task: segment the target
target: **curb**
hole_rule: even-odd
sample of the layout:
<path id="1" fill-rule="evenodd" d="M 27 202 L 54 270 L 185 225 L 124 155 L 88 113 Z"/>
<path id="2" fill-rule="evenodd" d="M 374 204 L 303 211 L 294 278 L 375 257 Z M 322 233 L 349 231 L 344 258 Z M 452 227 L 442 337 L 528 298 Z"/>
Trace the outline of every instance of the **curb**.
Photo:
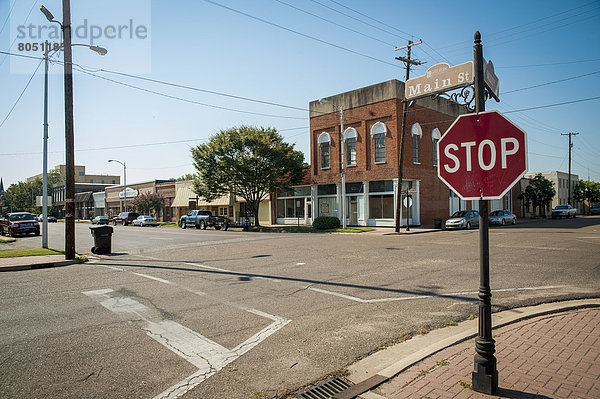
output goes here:
<path id="1" fill-rule="evenodd" d="M 389 380 L 424 359 L 452 346 L 476 337 L 478 333 L 478 319 L 462 321 L 458 326 L 441 328 L 424 335 L 418 335 L 409 340 L 385 349 L 363 359 L 348 367 L 350 374 L 347 378 L 355 385 L 334 397 L 338 399 L 350 399 L 362 394 Z M 492 319 L 493 329 L 536 317 L 578 309 L 600 307 L 600 298 L 592 298 L 590 299 L 556 302 L 521 308 L 517 308 L 493 314 Z"/>
<path id="2" fill-rule="evenodd" d="M 75 259 L 77 260 L 70 260 L 55 262 L 48 262 L 32 264 L 23 265 L 5 266 L 0 267 L 0 272 L 21 271 L 26 270 L 30 270 L 50 268 L 60 267 L 83 263 L 81 260 Z"/>

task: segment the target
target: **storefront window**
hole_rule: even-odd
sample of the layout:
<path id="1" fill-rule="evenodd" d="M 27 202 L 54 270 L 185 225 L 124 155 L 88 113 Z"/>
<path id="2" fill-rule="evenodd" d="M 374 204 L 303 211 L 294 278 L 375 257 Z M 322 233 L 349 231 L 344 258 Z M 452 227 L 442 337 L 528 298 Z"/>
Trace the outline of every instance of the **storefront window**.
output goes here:
<path id="1" fill-rule="evenodd" d="M 394 194 L 387 194 L 385 195 L 371 195 L 369 198 L 369 218 L 374 219 L 394 218 Z"/>

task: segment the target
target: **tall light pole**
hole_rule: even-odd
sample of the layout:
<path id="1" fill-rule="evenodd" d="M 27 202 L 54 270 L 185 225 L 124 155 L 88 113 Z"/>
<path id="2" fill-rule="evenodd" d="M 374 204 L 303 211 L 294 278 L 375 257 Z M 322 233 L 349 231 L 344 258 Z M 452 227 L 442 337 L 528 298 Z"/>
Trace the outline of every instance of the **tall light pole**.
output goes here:
<path id="1" fill-rule="evenodd" d="M 341 210 L 342 226 L 344 229 L 347 227 L 346 210 L 346 201 L 345 162 L 345 143 L 344 120 L 344 112 L 343 107 L 341 104 L 338 109 L 340 116 L 340 132 L 341 154 Z M 330 103 L 330 101 L 325 99 L 320 99 L 319 102 L 322 103 Z"/>
<path id="2" fill-rule="evenodd" d="M 118 160 L 111 159 L 107 161 L 110 162 L 116 162 L 122 165 L 123 166 L 124 184 L 124 207 L 123 211 L 127 211 L 127 195 L 126 176 L 126 163 Z"/>
<path id="3" fill-rule="evenodd" d="M 47 152 L 48 130 L 48 75 L 49 53 L 50 43 L 45 42 L 43 47 L 44 53 L 45 68 L 44 89 L 44 122 L 43 145 L 43 188 L 42 209 L 43 219 L 42 248 L 48 248 L 47 210 L 48 206 L 47 199 L 48 192 L 47 185 Z M 67 161 L 66 191 L 69 192 L 69 177 L 71 174 L 72 196 L 66 195 L 68 205 L 68 197 L 72 199 L 72 216 L 70 222 L 66 217 L 65 232 L 66 241 L 65 250 L 66 259 L 74 259 L 75 253 L 74 214 L 74 173 L 73 136 L 72 121 L 73 117 L 72 108 L 72 67 L 70 76 L 71 80 L 71 127 L 70 131 L 71 141 L 71 158 L 73 165 L 69 173 L 69 161 Z M 56 23 L 60 25 L 64 35 L 64 27 L 59 21 L 55 20 L 53 14 L 42 5 L 40 10 L 50 22 Z M 107 54 L 107 50 L 101 47 L 82 44 L 69 44 L 69 54 L 71 46 L 82 46 L 87 47 L 101 55 Z M 69 140 L 67 140 L 67 160 L 69 157 Z M 65 51 L 65 69 L 67 65 L 66 50 Z M 65 74 L 65 91 L 67 83 Z M 68 137 L 68 129 L 66 129 L 66 137 Z M 67 45 L 63 42 L 62 48 Z M 70 32 L 69 34 L 69 43 L 70 41 Z M 65 95 L 65 102 L 67 98 Z M 66 214 L 68 213 L 68 208 Z"/>

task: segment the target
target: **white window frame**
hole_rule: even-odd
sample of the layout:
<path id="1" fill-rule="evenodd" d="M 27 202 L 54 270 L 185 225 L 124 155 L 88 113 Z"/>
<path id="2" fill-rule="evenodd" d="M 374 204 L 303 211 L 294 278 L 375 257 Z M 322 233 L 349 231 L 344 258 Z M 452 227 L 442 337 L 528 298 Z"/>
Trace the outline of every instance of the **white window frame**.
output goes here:
<path id="1" fill-rule="evenodd" d="M 344 138 L 346 145 L 346 166 L 357 166 L 356 157 L 356 143 L 358 135 L 356 129 L 350 127 L 345 130 L 344 134 Z M 354 145 L 353 146 L 353 151 L 350 151 L 350 148 L 348 144 L 348 140 L 353 140 Z"/>
<path id="2" fill-rule="evenodd" d="M 323 132 L 318 136 L 319 153 L 320 169 L 326 170 L 331 168 L 331 137 L 328 132 Z M 327 149 L 328 156 L 327 160 L 327 166 L 323 165 L 323 149 L 326 145 Z"/>
<path id="3" fill-rule="evenodd" d="M 438 149 L 438 145 L 437 145 L 441 137 L 441 133 L 440 131 L 437 127 L 432 130 L 432 138 L 433 152 L 432 150 L 433 156 L 433 165 L 434 167 L 438 167 L 439 159 Z"/>
<path id="4" fill-rule="evenodd" d="M 414 123 L 411 127 L 411 131 L 413 151 L 413 164 L 420 164 L 420 140 L 422 137 L 422 129 L 419 123 Z"/>
<path id="5" fill-rule="evenodd" d="M 387 127 L 383 122 L 379 121 L 372 126 L 371 130 L 371 134 L 373 138 L 374 160 L 375 164 L 382 164 L 386 163 L 387 157 L 387 148 L 385 140 L 387 135 Z M 377 142 L 381 140 L 383 139 L 383 147 L 379 147 L 383 149 L 383 159 L 378 160 L 377 156 L 378 152 L 377 147 Z"/>

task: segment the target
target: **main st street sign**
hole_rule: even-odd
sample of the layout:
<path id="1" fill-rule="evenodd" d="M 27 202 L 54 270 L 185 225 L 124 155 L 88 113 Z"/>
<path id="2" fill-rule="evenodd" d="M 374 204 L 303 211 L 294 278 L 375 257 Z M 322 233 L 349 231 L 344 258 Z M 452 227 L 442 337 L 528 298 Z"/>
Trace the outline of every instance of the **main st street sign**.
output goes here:
<path id="1" fill-rule="evenodd" d="M 509 191 L 512 186 L 520 180 L 527 170 L 526 150 L 526 133 L 519 128 L 497 111 L 491 111 L 477 114 L 467 114 L 459 116 L 439 140 L 438 145 L 439 162 L 438 175 L 441 180 L 464 200 L 479 200 L 500 199 Z"/>

